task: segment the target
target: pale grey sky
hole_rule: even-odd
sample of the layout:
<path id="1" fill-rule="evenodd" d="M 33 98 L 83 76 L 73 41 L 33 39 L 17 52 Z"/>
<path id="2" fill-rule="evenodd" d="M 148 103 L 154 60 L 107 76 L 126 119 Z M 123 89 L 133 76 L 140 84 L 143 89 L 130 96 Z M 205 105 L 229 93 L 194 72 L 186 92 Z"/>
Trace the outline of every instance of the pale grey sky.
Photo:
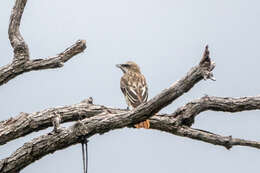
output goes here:
<path id="1" fill-rule="evenodd" d="M 122 72 L 114 65 L 129 60 L 135 61 L 141 66 L 142 70 L 148 81 L 150 98 L 154 96 L 175 81 L 185 75 L 188 70 L 199 62 L 205 45 L 209 44 L 212 59 L 217 63 L 214 72 L 217 82 L 202 81 L 187 93 L 161 112 L 171 113 L 178 107 L 191 100 L 200 97 L 205 94 L 219 96 L 230 96 L 234 97 L 259 95 L 259 75 L 260 71 L 259 44 L 260 40 L 259 1 L 255 0 L 248 1 L 242 0 L 195 0 L 98 0 L 44 0 L 38 1 L 28 0 L 22 21 L 21 31 L 30 48 L 31 57 L 38 58 L 57 54 L 79 39 L 86 39 L 88 47 L 86 51 L 65 64 L 64 68 L 26 73 L 0 87 L 0 120 L 4 120 L 21 112 L 33 112 L 47 108 L 77 103 L 90 96 L 94 97 L 94 103 L 115 107 L 125 108 L 126 104 L 119 88 L 119 82 Z M 260 171 L 259 160 L 260 150 L 244 147 L 235 147 L 229 151 L 224 148 L 186 138 L 179 137 L 155 130 L 141 130 L 126 128 L 91 137 L 89 145 L 89 173 L 96 173 L 104 172 L 111 173 L 130 173 L 134 172 L 167 173 L 177 172 L 188 173 L 198 172 L 203 173 L 235 172 L 240 173 L 248 172 L 253 173 Z M 194 127 L 225 135 L 260 141 L 259 110 L 234 114 L 218 112 L 203 112 L 196 120 Z M 47 156 L 25 168 L 21 173 L 31 173 L 82 172 L 81 145 L 76 145 L 66 149 Z M 10 63 L 12 56 L 12 52 L 7 33 L 10 14 L 14 1 L 0 1 L 0 66 Z M 0 147 L 0 159 L 8 156 L 25 142 L 52 130 L 51 128 L 13 141 Z"/>

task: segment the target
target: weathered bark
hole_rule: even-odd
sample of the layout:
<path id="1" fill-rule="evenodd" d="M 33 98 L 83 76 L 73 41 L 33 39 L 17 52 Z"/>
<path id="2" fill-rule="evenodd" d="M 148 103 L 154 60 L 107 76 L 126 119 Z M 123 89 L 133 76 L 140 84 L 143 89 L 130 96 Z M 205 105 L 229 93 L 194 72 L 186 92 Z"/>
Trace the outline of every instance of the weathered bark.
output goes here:
<path id="1" fill-rule="evenodd" d="M 17 0 L 13 8 L 12 13 L 10 17 L 10 20 L 8 32 L 10 43 L 14 50 L 14 59 L 12 60 L 17 63 L 15 64 L 23 63 L 29 60 L 29 51 L 28 47 L 21 34 L 19 28 L 20 28 L 20 24 L 23 12 L 27 2 L 27 0 Z M 20 61 L 18 62 L 15 61 Z"/>
<path id="2" fill-rule="evenodd" d="M 82 103 L 77 105 L 73 105 L 69 107 L 64 107 L 57 109 L 49 109 L 44 111 L 31 114 L 27 114 L 23 113 L 16 118 L 5 121 L 0 123 L 0 145 L 5 143 L 11 140 L 25 135 L 36 130 L 40 130 L 47 127 L 51 125 L 51 120 L 55 112 L 61 113 L 62 121 L 76 120 L 75 119 L 80 117 L 75 117 L 75 115 L 88 116 L 87 112 L 93 115 L 92 109 L 86 103 Z M 143 117 L 133 120 L 139 122 L 148 118 L 169 104 L 183 94 L 188 91 L 199 81 L 204 78 L 209 78 L 207 76 L 214 67 L 210 61 L 209 56 L 208 47 L 206 47 L 204 55 L 200 64 L 193 68 L 180 80 L 174 83 L 170 88 L 166 89 L 154 98 L 138 107 L 136 113 L 141 115 Z M 69 117 L 62 117 L 67 114 L 72 115 Z M 70 109 L 72 108 L 76 108 L 76 110 Z M 103 107 L 101 106 L 99 109 Z M 73 112 L 70 111 L 73 110 Z"/>
<path id="3" fill-rule="evenodd" d="M 13 60 L 10 64 L 0 67 L 0 86 L 6 83 L 17 76 L 23 73 L 35 70 L 39 70 L 62 67 L 64 63 L 70 59 L 74 56 L 84 51 L 86 47 L 86 41 L 82 40 L 77 41 L 75 44 L 68 48 L 64 51 L 55 56 L 42 59 L 36 59 L 30 60 L 29 50 L 28 46 L 22 36 L 19 29 L 22 16 L 25 7 L 28 0 L 16 0 L 15 4 L 13 8 L 12 13 L 10 18 L 9 29 L 8 28 L 9 39 L 14 51 L 14 56 Z"/>
<path id="4" fill-rule="evenodd" d="M 74 105 L 47 109 L 42 111 L 29 114 L 25 113 L 21 113 L 17 117 L 13 118 L 0 122 L 0 145 L 7 143 L 7 142 L 26 135 L 30 133 L 44 129 L 52 126 L 52 118 L 57 114 L 61 115 L 61 123 L 75 121 L 85 118 L 89 118 L 97 115 L 109 113 L 117 114 L 122 113 L 126 113 L 127 110 L 120 109 L 110 108 L 100 105 L 89 104 L 88 102 L 84 101 Z M 212 97 L 206 96 L 199 99 L 193 101 L 176 110 L 174 113 L 170 114 L 157 115 L 157 117 L 169 117 L 174 118 L 175 124 L 180 126 L 182 125 L 191 126 L 194 120 L 195 116 L 204 111 L 212 110 L 213 111 L 232 112 L 236 112 L 252 110 L 260 110 L 260 97 L 225 98 L 217 97 Z"/>
<path id="5" fill-rule="evenodd" d="M 25 144 L 13 153 L 9 158 L 3 159 L 0 163 L 0 169 L 1 173 L 6 173 L 19 172 L 23 168 L 46 155 L 65 148 L 70 146 L 81 142 L 84 137 L 90 137 L 96 134 L 102 134 L 111 130 L 122 128 L 128 126 L 134 125 L 136 123 L 133 119 L 138 119 L 139 116 L 136 109 L 135 111 L 130 111 L 116 114 L 107 112 L 96 116 L 79 121 L 75 124 L 67 128 L 61 129 L 59 133 L 52 132 L 48 134 L 40 136 Z M 228 149 L 235 145 L 254 147 L 260 149 L 260 143 L 253 141 L 248 141 L 241 139 L 233 138 L 230 136 L 226 137 L 211 133 L 195 129 L 185 126 L 179 126 L 175 125 L 176 119 L 171 117 L 163 116 L 155 116 L 151 118 L 151 129 L 155 129 L 171 133 L 175 135 L 186 137 L 202 141 L 209 143 L 226 147 Z M 145 112 L 150 112 L 147 108 Z"/>
<path id="6" fill-rule="evenodd" d="M 174 113 L 161 115 L 155 114 L 189 90 L 202 79 L 208 79 L 215 80 L 211 71 L 215 68 L 215 64 L 210 60 L 208 46 L 206 47 L 201 60 L 199 64 L 193 68 L 181 79 L 149 101 L 130 111 L 121 109 L 109 108 L 99 105 L 94 105 L 91 99 L 85 100 L 78 104 L 67 106 L 47 109 L 42 111 L 29 114 L 24 112 L 13 118 L 0 122 L 0 145 L 33 132 L 41 130 L 54 125 L 54 131 L 36 138 L 31 141 L 26 143 L 18 149 L 9 157 L 0 161 L 0 173 L 11 173 L 18 172 L 25 167 L 48 154 L 81 142 L 84 137 L 88 138 L 96 134 L 102 134 L 109 131 L 125 127 L 132 127 L 136 124 L 149 118 L 151 125 L 151 129 L 155 129 L 176 135 L 193 139 L 216 145 L 222 146 L 228 149 L 236 145 L 252 147 L 260 149 L 260 142 L 251 141 L 230 137 L 232 136 L 223 136 L 199 129 L 194 129 L 190 127 L 194 122 L 195 117 L 200 113 L 208 110 L 230 112 L 235 112 L 260 109 L 260 97 L 226 98 L 206 96 L 191 102 L 178 109 Z M 64 63 L 79 53 L 83 52 L 86 48 L 86 44 L 84 40 L 80 40 L 70 47 L 61 53 L 55 56 L 42 59 L 38 59 L 30 60 L 29 49 L 20 32 L 20 24 L 22 16 L 27 0 L 16 0 L 10 19 L 8 34 L 10 42 L 14 50 L 14 56 L 13 61 L 9 64 L 0 68 L 0 86 L 22 73 L 37 70 L 62 67 Z M 69 122 L 72 121 L 77 121 L 75 124 L 67 128 L 60 128 L 60 123 Z"/>
<path id="7" fill-rule="evenodd" d="M 207 110 L 216 111 L 229 112 L 233 113 L 238 112 L 252 110 L 259 110 L 260 108 L 260 96 L 252 97 L 243 97 L 239 98 L 223 97 L 205 96 L 201 98 L 190 102 L 183 106 L 177 109 L 171 116 L 172 116 L 178 119 L 178 124 L 190 126 L 194 123 L 194 118 L 200 113 L 204 111 L 209 111 Z"/>
<path id="8" fill-rule="evenodd" d="M 175 135 L 179 136 L 186 137 L 197 140 L 216 145 L 222 146 L 228 149 L 232 148 L 232 146 L 237 146 L 235 145 L 242 146 L 252 147 L 255 148 L 260 149 L 260 142 L 253 141 L 236 138 L 232 138 L 232 136 L 223 136 L 210 132 L 203 130 L 198 129 L 194 129 L 184 125 L 178 125 L 177 120 L 178 122 L 178 120 L 172 117 L 153 116 L 151 119 L 152 128 L 155 129 L 162 131 L 168 132 Z"/>
<path id="9" fill-rule="evenodd" d="M 74 105 L 47 109 L 42 111 L 29 114 L 27 113 L 21 113 L 17 116 L 15 118 L 11 118 L 7 120 L 0 122 L 0 145 L 7 143 L 7 142 L 26 135 L 33 132 L 48 128 L 52 126 L 52 118 L 57 114 L 61 115 L 61 123 L 75 121 L 85 118 L 89 118 L 101 114 L 108 112 L 112 113 L 116 113 L 127 112 L 124 110 L 109 108 L 99 105 L 93 105 L 86 102 L 82 102 Z"/>

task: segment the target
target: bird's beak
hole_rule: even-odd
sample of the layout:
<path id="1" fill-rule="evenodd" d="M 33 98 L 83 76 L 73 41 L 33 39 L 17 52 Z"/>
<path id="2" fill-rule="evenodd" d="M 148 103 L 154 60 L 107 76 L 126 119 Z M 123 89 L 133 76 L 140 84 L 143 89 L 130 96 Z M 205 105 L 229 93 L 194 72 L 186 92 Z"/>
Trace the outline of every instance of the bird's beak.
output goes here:
<path id="1" fill-rule="evenodd" d="M 120 68 L 124 74 L 126 71 L 126 70 L 127 69 L 123 68 L 123 64 L 116 64 L 116 67 Z"/>
<path id="2" fill-rule="evenodd" d="M 122 68 L 122 64 L 116 64 L 116 67 L 120 68 L 121 70 Z"/>

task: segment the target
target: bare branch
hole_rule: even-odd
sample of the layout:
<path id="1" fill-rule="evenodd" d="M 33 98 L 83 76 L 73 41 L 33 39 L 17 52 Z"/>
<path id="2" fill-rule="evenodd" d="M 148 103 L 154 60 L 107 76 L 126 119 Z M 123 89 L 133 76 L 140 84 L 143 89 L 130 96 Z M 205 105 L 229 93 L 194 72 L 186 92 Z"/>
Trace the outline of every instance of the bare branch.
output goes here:
<path id="1" fill-rule="evenodd" d="M 147 112 L 149 116 L 154 114 L 156 113 L 171 103 L 176 99 L 182 95 L 187 92 L 196 84 L 201 80 L 203 79 L 207 79 L 209 78 L 204 75 L 207 74 L 211 74 L 211 70 L 213 70 L 215 66 L 215 64 L 211 62 L 209 56 L 207 61 L 200 62 L 199 65 L 198 65 L 194 67 L 181 79 L 172 84 L 173 85 L 169 88 L 164 90 L 159 94 L 147 102 L 142 104 L 144 106 L 139 106 L 136 111 L 141 113 L 145 111 L 144 107 L 145 108 L 149 108 L 149 112 Z M 207 50 L 207 46 L 206 49 L 204 50 Z"/>
<path id="2" fill-rule="evenodd" d="M 65 122 L 74 121 L 85 118 L 89 118 L 97 115 L 109 113 L 116 114 L 122 113 L 126 113 L 127 110 L 108 108 L 103 106 L 97 105 L 92 105 L 92 98 L 78 104 L 56 108 L 48 109 L 40 112 L 36 112 L 31 114 L 22 113 L 15 118 L 11 118 L 8 120 L 0 122 L 0 145 L 2 145 L 9 141 L 26 135 L 32 132 L 41 130 L 46 128 L 52 126 L 52 118 L 55 113 L 61 115 L 61 122 Z M 188 125 L 190 126 L 193 122 L 195 116 L 204 111 L 208 110 L 230 112 L 237 112 L 251 110 L 255 110 L 260 109 L 260 97 L 229 98 L 211 97 L 206 96 L 204 97 L 189 103 L 182 107 L 176 110 L 173 114 L 167 115 L 157 115 L 157 117 L 175 117 L 174 122 L 176 126 L 184 125 Z"/>
<path id="3" fill-rule="evenodd" d="M 109 131 L 115 129 L 121 128 L 130 125 L 134 125 L 137 118 L 141 116 L 135 113 L 135 111 L 129 111 L 125 113 L 116 114 L 106 113 L 102 114 L 80 121 L 66 129 L 62 129 L 58 134 L 53 132 L 46 135 L 43 135 L 25 144 L 20 148 L 13 153 L 9 158 L 3 159 L 0 163 L 0 172 L 3 173 L 19 172 L 23 168 L 35 161 L 48 154 L 75 144 L 81 142 L 82 137 L 89 137 L 95 134 L 101 134 Z"/>
<path id="4" fill-rule="evenodd" d="M 205 96 L 201 98 L 188 103 L 182 107 L 178 108 L 172 115 L 174 117 L 178 119 L 178 124 L 181 125 L 185 125 L 190 126 L 193 124 L 195 116 L 204 111 L 210 110 L 215 111 L 230 112 L 235 113 L 233 112 L 238 112 L 252 110 L 259 110 L 260 108 L 260 96 L 252 97 L 230 98 L 232 97 L 221 97 Z"/>
<path id="5" fill-rule="evenodd" d="M 14 62 L 17 63 L 23 63 L 29 60 L 29 51 L 28 47 L 23 38 L 21 34 L 19 29 L 22 16 L 23 12 L 27 2 L 27 0 L 16 0 L 15 4 L 13 8 L 12 13 L 10 17 L 9 30 L 8 28 L 9 39 L 12 46 L 14 50 Z M 20 62 L 15 62 L 18 61 Z"/>
<path id="6" fill-rule="evenodd" d="M 38 131 L 52 126 L 52 121 L 56 114 L 59 114 L 61 118 L 61 123 L 79 120 L 85 118 L 89 118 L 96 115 L 102 114 L 107 112 L 112 113 L 120 113 L 125 111 L 119 109 L 107 108 L 103 106 L 97 105 L 93 105 L 87 102 L 83 102 L 73 105 L 47 109 L 42 111 L 29 114 L 27 113 L 21 113 L 17 117 L 13 118 L 0 122 L 0 146 L 10 141 L 15 139 L 26 135 L 35 131 Z"/>
<path id="7" fill-rule="evenodd" d="M 25 62 L 22 64 L 16 63 L 20 61 L 17 61 L 7 65 L 0 68 L 0 85 L 2 85 L 6 83 L 17 76 L 23 73 L 35 70 L 41 70 L 45 69 L 58 68 L 63 66 L 63 64 L 74 56 L 84 51 L 86 47 L 86 43 L 84 40 L 80 40 L 75 43 L 75 44 L 68 48 L 64 51 L 57 55 L 49 58 L 43 59 L 39 59 L 29 60 Z"/>
<path id="8" fill-rule="evenodd" d="M 35 70 L 39 70 L 55 68 L 63 67 L 63 64 L 73 57 L 79 53 L 83 52 L 86 47 L 86 41 L 84 40 L 78 40 L 77 42 L 70 47 L 65 50 L 59 54 L 55 56 L 44 59 L 36 59 L 26 62 L 26 63 L 24 67 L 26 72 L 28 71 Z"/>
<path id="9" fill-rule="evenodd" d="M 38 59 L 30 60 L 29 50 L 28 46 L 22 36 L 20 32 L 20 26 L 21 20 L 27 0 L 16 0 L 16 1 L 11 13 L 9 27 L 8 31 L 9 37 L 10 42 L 14 50 L 14 57 L 12 63 L 11 63 L 0 68 L 0 86 L 8 82 L 8 81 L 25 72 L 28 72 L 34 70 L 38 70 L 62 67 L 64 63 L 70 59 L 74 56 L 84 51 L 86 47 L 86 43 L 84 40 L 80 40 L 70 47 L 61 53 L 55 56 L 49 58 L 43 59 Z"/>
<path id="10" fill-rule="evenodd" d="M 228 149 L 231 149 L 233 145 L 234 146 L 245 146 L 260 149 L 260 142 L 252 141 L 236 138 L 232 138 L 232 136 L 223 136 L 209 132 L 202 130 L 198 129 L 194 129 L 186 126 L 180 126 L 176 124 L 177 120 L 177 119 L 171 117 L 159 116 L 155 116 L 150 119 L 151 127 L 151 128 L 156 129 L 162 131 L 168 132 L 175 135 L 179 136 L 186 137 L 197 140 L 216 145 L 222 146 Z"/>
<path id="11" fill-rule="evenodd" d="M 194 129 L 189 127 L 194 121 L 195 116 L 204 111 L 208 110 L 230 112 L 235 112 L 260 109 L 260 97 L 227 98 L 213 97 L 206 96 L 191 102 L 180 108 L 170 115 L 160 115 L 155 114 L 189 90 L 202 79 L 208 79 L 215 80 L 211 71 L 215 68 L 215 63 L 210 60 L 210 53 L 207 45 L 205 49 L 200 63 L 194 67 L 181 79 L 149 101 L 130 111 L 126 110 L 109 108 L 102 106 L 93 104 L 93 99 L 91 98 L 74 105 L 48 109 L 43 111 L 30 114 L 22 113 L 18 116 L 14 118 L 0 122 L 0 146 L 12 140 L 36 131 L 52 126 L 54 126 L 54 130 L 48 134 L 40 136 L 25 144 L 17 150 L 9 157 L 0 161 L 0 173 L 9 173 L 18 172 L 26 166 L 48 154 L 82 142 L 83 137 L 88 138 L 94 135 L 125 127 L 132 127 L 136 124 L 149 118 L 151 125 L 151 129 L 155 129 L 176 135 L 202 141 L 212 144 L 222 146 L 228 149 L 236 145 L 252 147 L 260 149 L 260 142 L 246 140 L 235 138 L 231 136 L 223 136 L 199 129 Z M 86 42 L 81 39 L 61 53 L 55 56 L 42 59 L 36 59 L 30 60 L 29 49 L 20 32 L 20 24 L 22 16 L 27 0 L 16 0 L 11 14 L 8 33 L 10 42 L 14 50 L 14 57 L 12 63 L 0 68 L 0 85 L 2 85 L 10 80 L 23 73 L 35 70 L 41 70 L 61 67 L 74 56 L 84 51 L 86 47 Z M 75 124 L 67 128 L 60 128 L 60 122 L 77 121 Z"/>
<path id="12" fill-rule="evenodd" d="M 111 130 L 117 129 L 135 124 L 134 120 L 138 117 L 138 114 L 132 114 L 136 111 L 130 111 L 126 112 L 117 114 L 105 113 L 89 118 L 80 121 L 73 125 L 68 128 L 61 129 L 59 133 L 52 132 L 34 139 L 30 142 L 26 143 L 20 148 L 13 153 L 9 158 L 3 159 L 0 163 L 0 171 L 3 173 L 19 172 L 19 171 L 33 162 L 41 158 L 46 155 L 65 148 L 75 144 L 80 143 L 83 137 L 90 137 L 96 134 L 102 134 Z M 244 146 L 252 147 L 260 149 L 260 142 L 249 141 L 241 139 L 233 138 L 230 136 L 226 137 L 204 131 L 193 129 L 186 126 L 175 126 L 176 119 L 171 117 L 163 116 L 155 116 L 150 119 L 151 124 L 151 128 L 171 133 L 175 135 L 186 137 L 217 145 L 223 146 L 229 149 L 233 146 L 237 145 Z"/>
<path id="13" fill-rule="evenodd" d="M 201 63 L 190 70 L 188 74 L 180 80 L 174 83 L 170 88 L 166 89 L 159 94 L 155 97 L 147 102 L 139 106 L 132 114 L 133 115 L 137 114 L 137 116 L 133 116 L 136 123 L 143 121 L 147 119 L 153 115 L 179 97 L 183 94 L 188 91 L 198 82 L 202 79 L 205 72 L 207 66 Z M 53 115 L 53 108 L 52 111 L 48 112 L 50 110 L 28 115 L 28 118 L 22 118 L 22 120 L 17 121 L 17 119 L 13 120 L 9 120 L 12 122 L 0 123 L 0 139 L 0 144 L 3 144 L 11 140 L 25 135 L 32 132 L 36 129 L 42 129 L 47 127 L 51 125 L 50 115 Z M 42 120 L 38 125 L 35 121 L 33 124 L 33 128 L 31 128 L 30 120 L 35 116 L 38 117 L 45 117 L 48 119 L 48 123 L 42 123 Z M 63 111 L 67 112 L 66 107 L 59 109 L 54 110 L 61 115 L 63 115 Z M 21 127 L 20 121 L 25 121 L 22 126 Z M 62 116 L 61 122 L 64 121 Z M 209 66 L 212 64 L 207 62 Z M 16 129 L 14 133 L 12 129 Z M 84 102 L 81 104 L 84 106 Z M 2 124 L 8 124 L 6 125 L 1 125 Z M 83 114 L 85 116 L 88 114 Z M 213 68 L 208 68 L 211 69 Z"/>

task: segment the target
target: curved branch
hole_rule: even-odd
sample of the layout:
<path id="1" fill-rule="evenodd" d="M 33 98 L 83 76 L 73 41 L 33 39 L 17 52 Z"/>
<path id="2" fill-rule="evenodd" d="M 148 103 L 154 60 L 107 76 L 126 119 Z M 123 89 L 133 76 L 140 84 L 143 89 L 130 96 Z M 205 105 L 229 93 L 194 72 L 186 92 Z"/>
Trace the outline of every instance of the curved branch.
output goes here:
<path id="1" fill-rule="evenodd" d="M 24 64 L 24 68 L 25 72 L 31 71 L 34 70 L 39 70 L 55 68 L 63 67 L 64 63 L 71 59 L 74 56 L 84 51 L 86 47 L 86 41 L 84 40 L 78 40 L 77 42 L 62 52 L 55 56 L 44 59 L 36 59 L 28 61 Z"/>
<path id="2" fill-rule="evenodd" d="M 18 61 L 22 62 L 30 60 L 29 59 L 29 51 L 28 47 L 23 38 L 21 34 L 19 29 L 22 16 L 23 12 L 27 2 L 27 0 L 16 0 L 15 4 L 12 10 L 12 13 L 10 17 L 9 30 L 8 28 L 9 39 L 12 46 L 14 50 L 14 61 Z"/>
<path id="3" fill-rule="evenodd" d="M 43 59 L 39 59 L 29 60 L 20 64 L 21 63 L 17 63 L 21 61 L 16 61 L 0 68 L 0 85 L 2 85 L 6 83 L 17 76 L 23 73 L 35 70 L 41 70 L 46 69 L 57 68 L 62 67 L 64 63 L 74 56 L 84 51 L 86 47 L 85 41 L 83 40 L 79 40 L 74 44 L 70 47 L 66 49 L 66 50 L 55 56 L 49 58 Z"/>
<path id="4" fill-rule="evenodd" d="M 260 108 L 260 96 L 250 97 L 233 98 L 229 97 L 223 97 L 205 96 L 201 98 L 188 103 L 182 107 L 178 108 L 171 116 L 177 118 L 179 126 L 180 125 L 185 125 L 190 126 L 194 123 L 194 119 L 199 113 L 210 110 L 212 111 L 233 112 L 231 113 L 238 112 L 252 110 L 259 110 Z"/>
<path id="5" fill-rule="evenodd" d="M 49 58 L 43 59 L 38 59 L 30 60 L 29 49 L 20 32 L 20 24 L 23 12 L 27 2 L 27 0 L 16 0 L 15 4 L 13 8 L 12 13 L 10 17 L 9 30 L 8 28 L 9 39 L 12 46 L 14 50 L 14 57 L 12 63 L 11 63 L 0 68 L 0 86 L 6 83 L 17 76 L 25 72 L 28 72 L 34 70 L 38 70 L 62 67 L 64 63 L 70 59 L 74 56 L 84 51 L 86 47 L 86 41 L 80 40 L 64 51 L 57 55 Z"/>
<path id="6" fill-rule="evenodd" d="M 133 111 L 127 111 L 129 112 L 121 113 L 117 114 L 105 113 L 89 118 L 79 121 L 73 125 L 67 128 L 60 129 L 59 133 L 52 132 L 34 139 L 30 142 L 26 143 L 21 147 L 17 150 L 9 157 L 0 161 L 0 171 L 3 173 L 19 172 L 19 171 L 33 162 L 41 158 L 46 155 L 65 148 L 76 144 L 81 142 L 84 137 L 88 138 L 96 134 L 102 134 L 111 130 L 117 129 L 135 124 L 134 119 L 138 118 L 138 114 Z M 186 126 L 179 126 L 175 125 L 176 121 L 174 118 L 165 116 L 155 116 L 151 118 L 151 129 L 155 129 L 167 132 L 176 135 L 190 138 L 217 145 L 223 146 L 229 149 L 233 146 L 237 145 L 244 146 L 252 147 L 260 149 L 260 143 L 258 142 L 250 141 L 229 137 L 222 136 L 208 132 L 190 128 Z"/>
<path id="7" fill-rule="evenodd" d="M 239 146 L 245 146 L 260 149 L 260 142 L 252 141 L 236 138 L 232 138 L 232 136 L 223 136 L 206 131 L 198 129 L 194 129 L 183 125 L 179 126 L 177 123 L 177 119 L 170 117 L 169 117 L 156 116 L 151 118 L 150 123 L 151 121 L 151 128 L 171 133 L 172 134 L 179 136 L 186 137 L 197 140 L 216 145 L 222 146 L 228 149 L 231 149 L 233 145 L 234 146 L 238 145 Z"/>
<path id="8" fill-rule="evenodd" d="M 80 116 L 88 116 L 89 111 L 91 111 L 91 108 L 83 104 L 79 105 L 73 105 L 69 107 L 57 108 L 46 110 L 44 111 L 26 115 L 23 114 L 14 119 L 11 119 L 0 123 L 0 145 L 5 143 L 11 140 L 25 135 L 32 132 L 51 126 L 51 120 L 54 111 L 61 113 L 61 122 L 67 121 L 71 121 L 75 120 L 75 112 L 79 115 L 78 111 L 84 112 Z M 150 117 L 169 104 L 183 94 L 188 91 L 199 81 L 204 78 L 209 78 L 204 74 L 210 74 L 210 70 L 214 69 L 214 64 L 210 62 L 210 58 L 205 60 L 205 53 L 199 65 L 191 69 L 189 73 L 184 77 L 180 80 L 174 83 L 170 88 L 166 89 L 152 99 L 138 107 L 133 114 L 133 115 L 137 114 L 138 116 L 132 121 L 138 122 L 142 121 Z M 67 119 L 63 117 L 64 111 L 71 117 Z M 208 48 L 207 46 L 204 52 L 208 52 Z M 204 63 L 201 62 L 206 62 L 206 66 Z M 17 129 L 14 132 L 13 129 Z M 109 109 L 109 111 L 114 111 Z M 208 53 L 206 54 L 208 57 Z"/>
<path id="9" fill-rule="evenodd" d="M 47 128 L 52 126 L 52 118 L 57 114 L 61 115 L 62 122 L 66 122 L 75 121 L 84 118 L 89 118 L 98 115 L 109 113 L 117 114 L 122 113 L 126 113 L 129 111 L 120 109 L 108 108 L 104 106 L 91 104 L 85 101 L 78 104 L 56 108 L 51 108 L 40 112 L 36 112 L 31 114 L 22 113 L 18 116 L 14 118 L 0 122 L 0 145 L 2 145 L 9 141 L 26 135 L 32 132 Z M 171 120 L 170 118 L 174 116 L 174 125 L 191 125 L 195 116 L 204 111 L 209 110 L 229 112 L 235 112 L 260 109 L 260 97 L 252 97 L 232 98 L 210 97 L 206 96 L 199 99 L 189 103 L 175 111 L 174 113 L 169 115 L 165 114 L 152 117 L 150 120 L 154 119 L 154 117 L 160 117 L 163 121 L 162 117 L 168 118 L 167 120 Z"/>
<path id="10" fill-rule="evenodd" d="M 89 118 L 97 115 L 107 113 L 107 112 L 112 113 L 122 113 L 128 111 L 124 110 L 109 108 L 99 105 L 94 105 L 84 101 L 83 102 L 69 106 L 65 106 L 56 108 L 50 108 L 42 111 L 29 114 L 25 113 L 20 113 L 17 117 L 13 118 L 0 122 L 0 146 L 10 141 L 36 131 L 42 130 L 52 126 L 52 118 L 56 116 L 56 114 L 60 115 L 62 123 L 68 122 L 75 121 L 85 118 Z"/>
<path id="11" fill-rule="evenodd" d="M 81 142 L 84 137 L 88 138 L 96 134 L 102 134 L 115 129 L 126 127 L 131 127 L 135 124 L 149 118 L 151 123 L 151 129 L 155 129 L 171 133 L 172 134 L 198 140 L 216 145 L 223 146 L 228 149 L 236 145 L 252 147 L 260 149 L 260 142 L 244 140 L 227 136 L 223 136 L 202 130 L 190 128 L 194 120 L 195 116 L 204 111 L 209 110 L 231 112 L 260 109 L 260 97 L 229 98 L 211 97 L 207 96 L 189 103 L 179 109 L 171 115 L 155 115 L 156 113 L 189 90 L 198 82 L 202 79 L 208 79 L 215 80 L 211 72 L 215 66 L 209 56 L 208 46 L 206 46 L 203 56 L 199 64 L 190 70 L 190 72 L 180 80 L 174 83 L 170 88 L 166 89 L 149 101 L 130 111 L 118 109 L 108 108 L 98 105 L 94 105 L 88 100 L 75 105 L 49 109 L 43 111 L 30 114 L 22 113 L 15 118 L 0 122 L 0 145 L 17 138 L 42 129 L 52 126 L 52 121 L 55 126 L 54 131 L 48 134 L 40 136 L 25 144 L 17 150 L 9 157 L 0 161 L 0 172 L 5 173 L 18 172 L 26 166 L 50 153 L 57 151 Z M 10 42 L 14 50 L 14 58 L 12 63 L 0 68 L 0 85 L 2 85 L 20 74 L 34 70 L 38 70 L 62 67 L 64 63 L 79 53 L 83 52 L 86 47 L 86 41 L 80 40 L 70 47 L 61 53 L 55 56 L 43 59 L 38 59 L 30 60 L 29 49 L 20 32 L 20 24 L 22 16 L 27 0 L 16 0 L 10 19 L 8 34 Z M 59 128 L 59 122 L 79 121 L 68 128 Z"/>

